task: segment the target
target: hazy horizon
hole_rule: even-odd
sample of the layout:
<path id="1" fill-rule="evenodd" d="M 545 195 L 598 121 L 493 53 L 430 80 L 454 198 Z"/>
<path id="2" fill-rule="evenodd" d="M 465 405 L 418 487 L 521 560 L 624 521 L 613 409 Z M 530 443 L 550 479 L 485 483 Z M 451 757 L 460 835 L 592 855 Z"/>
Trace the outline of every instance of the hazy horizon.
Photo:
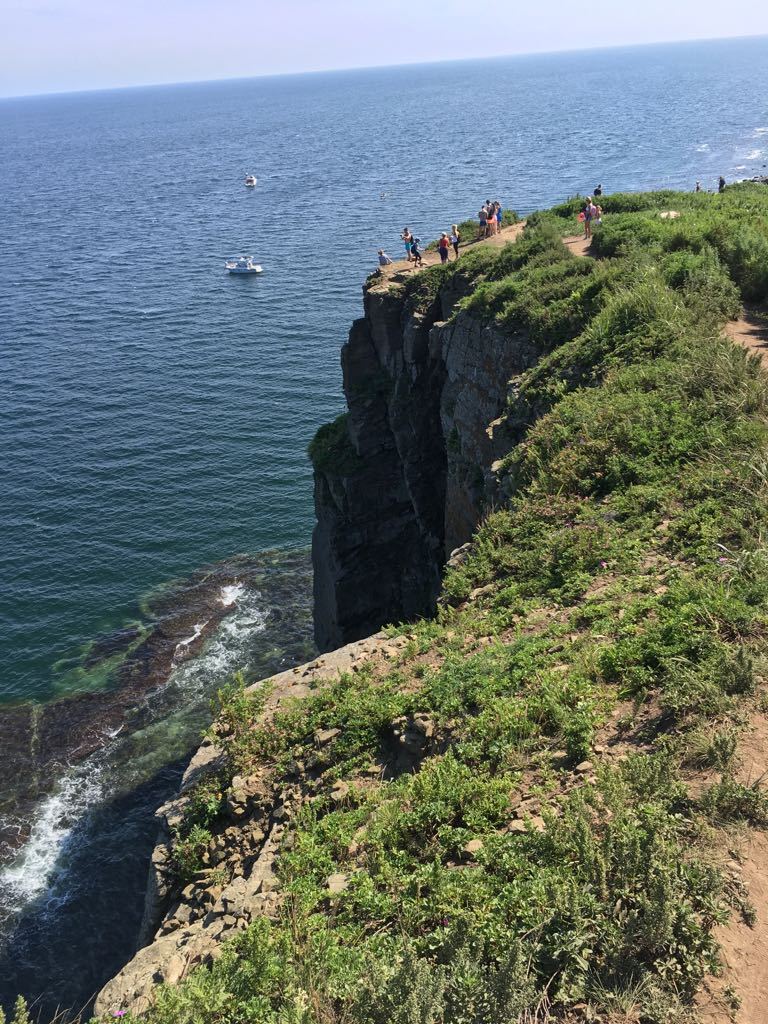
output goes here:
<path id="1" fill-rule="evenodd" d="M 768 38 L 768 32 L 751 35 L 699 37 L 688 39 L 664 39 L 640 43 L 621 43 L 603 46 L 579 47 L 491 54 L 479 57 L 465 57 L 420 61 L 318 68 L 269 72 L 258 74 L 186 79 L 150 81 L 138 83 L 121 83 L 78 89 L 66 89 L 24 93 L 0 94 L 0 100 L 35 98 L 93 93 L 192 85 L 214 84 L 254 79 L 294 77 L 359 71 L 422 67 L 441 64 L 466 63 L 552 55 L 579 54 L 599 51 L 706 43 L 711 43 Z"/>
<path id="2" fill-rule="evenodd" d="M 241 8 L 222 8 L 209 0 L 169 0 L 161 7 L 152 0 L 134 0 L 130 7 L 102 0 L 3 0 L 0 9 L 0 97 L 9 98 L 75 92 L 426 64 L 635 46 L 714 41 L 767 35 L 768 16 L 757 11 L 752 0 L 732 0 L 725 19 L 719 0 L 647 0 L 641 9 L 617 9 L 610 0 L 594 0 L 587 13 L 562 0 L 543 0 L 519 14 L 493 0 L 424 0 L 414 9 L 410 0 L 390 0 L 386 12 L 360 5 L 356 0 L 327 0 L 321 7 L 312 0 L 282 0 L 279 8 L 262 0 Z"/>

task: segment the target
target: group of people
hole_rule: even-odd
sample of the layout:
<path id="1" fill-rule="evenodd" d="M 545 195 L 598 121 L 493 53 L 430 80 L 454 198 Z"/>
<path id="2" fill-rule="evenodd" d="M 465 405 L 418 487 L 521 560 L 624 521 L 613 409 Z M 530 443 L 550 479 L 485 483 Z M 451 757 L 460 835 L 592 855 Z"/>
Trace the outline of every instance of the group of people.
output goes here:
<path id="1" fill-rule="evenodd" d="M 603 212 L 601 206 L 595 202 L 595 197 L 602 197 L 602 187 L 600 184 L 594 191 L 593 196 L 588 196 L 585 204 L 579 217 L 583 224 L 585 238 L 592 238 L 592 226 L 602 224 L 602 216 Z"/>
<path id="2" fill-rule="evenodd" d="M 459 256 L 459 247 L 461 240 L 461 235 L 458 226 L 453 224 L 450 233 L 443 232 L 437 244 L 438 252 L 442 263 L 448 262 L 451 249 L 453 249 L 456 260 Z M 423 265 L 423 260 L 421 248 L 421 240 L 413 234 L 406 225 L 400 236 L 405 248 L 407 262 L 419 267 Z M 385 267 L 391 265 L 394 260 L 381 248 L 378 252 L 379 267 Z"/>
<path id="3" fill-rule="evenodd" d="M 722 194 L 724 192 L 726 185 L 726 179 L 721 175 L 718 180 L 718 193 Z M 694 192 L 698 193 L 703 191 L 701 184 L 701 182 L 697 180 L 695 184 Z"/>
<path id="4" fill-rule="evenodd" d="M 478 212 L 479 226 L 479 230 L 478 239 L 488 238 L 500 232 L 502 225 L 502 208 L 500 202 L 487 200 Z"/>

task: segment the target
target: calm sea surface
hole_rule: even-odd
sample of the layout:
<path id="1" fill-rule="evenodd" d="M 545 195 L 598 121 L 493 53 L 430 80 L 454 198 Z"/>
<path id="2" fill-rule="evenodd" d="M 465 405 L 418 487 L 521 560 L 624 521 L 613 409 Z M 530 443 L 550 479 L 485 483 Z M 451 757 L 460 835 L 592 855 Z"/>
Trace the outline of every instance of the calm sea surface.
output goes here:
<path id="1" fill-rule="evenodd" d="M 338 352 L 352 318 L 360 313 L 360 285 L 381 246 L 399 255 L 398 232 L 406 222 L 425 241 L 494 197 L 523 213 L 603 183 L 606 191 L 692 186 L 764 173 L 768 158 L 768 38 L 0 101 L 0 702 L 49 701 L 113 684 L 119 660 L 93 658 L 91 644 L 129 626 L 142 631 L 152 622 L 150 595 L 206 566 L 278 549 L 286 555 L 270 555 L 270 570 L 221 593 L 231 612 L 174 679 L 180 705 L 192 691 L 199 700 L 239 663 L 266 672 L 308 650 L 308 568 L 296 551 L 307 547 L 312 525 L 311 474 L 304 450 L 317 426 L 342 409 Z M 125 774 L 126 757 L 102 760 L 98 787 L 77 782 L 65 758 L 54 790 L 23 823 L 25 843 L 8 855 L 3 882 L 16 972 L 0 977 L 0 997 L 19 987 L 53 1001 L 83 1001 L 103 978 L 106 962 L 92 950 L 90 974 L 71 982 L 83 932 L 110 937 L 112 962 L 120 961 L 135 930 L 151 822 L 145 808 L 177 778 L 164 767 L 190 743 L 200 715 L 167 735 L 167 705 L 144 728 L 144 771 Z M 106 861 L 129 842 L 139 851 L 123 926 L 95 913 L 77 886 L 85 852 L 95 843 Z M 236 279 L 222 272 L 225 258 L 250 252 L 265 266 L 261 277 Z M 134 803 L 111 816 L 104 808 L 120 798 Z M 289 625 L 280 613 L 290 592 L 294 605 Z M 246 172 L 259 176 L 256 190 L 242 186 Z"/>

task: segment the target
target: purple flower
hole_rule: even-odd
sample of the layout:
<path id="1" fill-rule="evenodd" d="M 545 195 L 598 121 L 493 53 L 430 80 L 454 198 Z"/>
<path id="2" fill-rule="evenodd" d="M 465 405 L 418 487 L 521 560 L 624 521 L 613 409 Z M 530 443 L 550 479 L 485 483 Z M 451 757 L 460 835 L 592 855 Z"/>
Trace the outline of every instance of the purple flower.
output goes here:
<path id="1" fill-rule="evenodd" d="M 119 1011 L 114 1011 L 112 1015 L 115 1018 L 120 1018 L 126 1015 L 127 1011 L 125 1010 L 117 1010 Z"/>
<path id="2" fill-rule="evenodd" d="M 601 561 L 600 563 L 600 567 L 604 569 L 607 568 L 608 564 L 606 561 Z"/>
<path id="3" fill-rule="evenodd" d="M 727 562 L 728 560 L 726 557 L 722 556 L 718 558 L 718 562 L 722 564 Z"/>

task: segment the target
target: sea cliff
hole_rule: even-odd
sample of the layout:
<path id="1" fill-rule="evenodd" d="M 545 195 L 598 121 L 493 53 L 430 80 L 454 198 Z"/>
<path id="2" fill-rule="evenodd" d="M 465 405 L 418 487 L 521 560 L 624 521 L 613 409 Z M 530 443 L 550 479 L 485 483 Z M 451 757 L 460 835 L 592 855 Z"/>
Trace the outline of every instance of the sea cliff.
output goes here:
<path id="1" fill-rule="evenodd" d="M 323 651 L 370 634 L 384 623 L 433 614 L 448 554 L 469 540 L 483 512 L 493 507 L 500 497 L 493 465 L 513 444 L 503 416 L 514 383 L 545 351 L 523 324 L 505 331 L 458 307 L 474 288 L 475 273 L 451 273 L 425 283 L 411 267 L 401 265 L 370 276 L 363 289 L 364 316 L 354 323 L 341 357 L 348 413 L 319 432 L 311 448 L 315 471 L 316 527 L 313 538 L 315 640 Z M 512 242 L 523 226 L 513 225 L 491 241 Z"/>
<path id="2" fill-rule="evenodd" d="M 755 305 L 768 301 L 768 196 L 757 184 L 713 196 L 664 193 L 604 198 L 605 219 L 589 248 L 573 241 L 577 201 L 533 216 L 511 245 L 468 247 L 457 263 L 413 273 L 401 267 L 366 282 L 363 318 L 354 324 L 342 357 L 348 414 L 320 431 L 312 446 L 318 514 L 315 548 L 318 640 L 325 646 L 374 633 L 245 692 L 233 685 L 177 799 L 160 811 L 164 830 L 153 861 L 146 945 L 98 998 L 101 1014 L 143 1013 L 152 1024 L 205 1020 L 316 1024 L 641 1020 L 646 1024 L 761 1020 L 768 927 L 763 877 L 768 865 L 768 801 L 761 785 L 768 746 L 765 656 L 768 631 L 768 573 L 765 452 L 768 448 L 768 392 L 764 368 L 743 351 L 748 326 L 766 319 Z M 412 620 L 375 633 L 386 619 Z"/>

